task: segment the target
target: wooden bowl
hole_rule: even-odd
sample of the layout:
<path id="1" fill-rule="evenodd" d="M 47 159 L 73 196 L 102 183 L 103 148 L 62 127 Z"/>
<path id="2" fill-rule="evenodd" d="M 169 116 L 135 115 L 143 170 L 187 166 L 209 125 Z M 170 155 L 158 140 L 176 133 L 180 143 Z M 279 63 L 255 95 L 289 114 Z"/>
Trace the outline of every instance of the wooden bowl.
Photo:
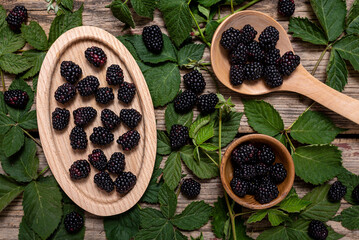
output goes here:
<path id="1" fill-rule="evenodd" d="M 290 154 L 284 145 L 276 139 L 272 137 L 266 135 L 258 134 L 251 134 L 242 137 L 233 142 L 227 149 L 223 157 L 220 169 L 221 180 L 224 188 L 228 194 L 234 201 L 243 206 L 247 208 L 254 209 L 264 209 L 269 208 L 281 202 L 287 195 L 291 189 L 293 185 L 295 175 L 295 171 L 294 164 L 292 158 Z M 275 163 L 282 163 L 287 171 L 287 176 L 284 181 L 278 185 L 279 194 L 277 198 L 270 202 L 266 204 L 261 204 L 254 199 L 254 196 L 250 195 L 245 195 L 245 197 L 238 197 L 232 190 L 230 186 L 230 182 L 233 177 L 233 168 L 231 160 L 231 153 L 235 148 L 244 143 L 251 143 L 255 145 L 260 144 L 265 144 L 270 146 L 273 150 L 275 154 Z"/>

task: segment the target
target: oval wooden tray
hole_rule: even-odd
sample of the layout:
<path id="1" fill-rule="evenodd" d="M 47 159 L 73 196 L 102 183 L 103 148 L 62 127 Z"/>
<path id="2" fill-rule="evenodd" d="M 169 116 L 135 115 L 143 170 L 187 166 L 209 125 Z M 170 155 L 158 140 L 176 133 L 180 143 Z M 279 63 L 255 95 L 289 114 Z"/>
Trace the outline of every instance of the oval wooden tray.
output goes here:
<path id="1" fill-rule="evenodd" d="M 108 216 L 125 212 L 138 202 L 148 186 L 153 170 L 157 145 L 154 109 L 149 91 L 141 71 L 136 62 L 124 45 L 111 34 L 97 27 L 84 26 L 67 31 L 52 45 L 45 58 L 39 75 L 36 100 L 38 124 L 40 136 L 46 158 L 53 174 L 63 190 L 75 203 L 90 213 L 101 216 Z M 142 135 L 138 146 L 130 152 L 124 152 L 116 142 L 119 136 L 130 129 L 122 124 L 113 131 L 116 140 L 107 146 L 101 147 L 109 160 L 112 153 L 121 151 L 126 157 L 126 166 L 125 171 L 132 171 L 137 177 L 137 184 L 128 194 L 122 197 L 115 191 L 108 194 L 97 187 L 94 182 L 94 176 L 98 171 L 91 166 L 91 172 L 88 178 L 78 181 L 71 180 L 68 170 L 73 162 L 80 159 L 87 159 L 92 150 L 100 147 L 89 142 L 86 150 L 73 150 L 70 145 L 69 135 L 73 127 L 75 126 L 72 113 L 76 108 L 90 106 L 97 110 L 97 118 L 85 128 L 88 139 L 94 126 L 102 126 L 100 118 L 102 108 L 109 108 L 117 114 L 124 108 L 136 108 L 143 116 L 142 120 L 136 130 Z M 54 93 L 58 86 L 66 82 L 60 75 L 60 65 L 63 60 L 70 60 L 78 64 L 83 70 L 82 78 L 89 75 L 98 77 L 101 87 L 108 86 L 106 79 L 106 68 L 112 64 L 119 64 L 123 70 L 125 81 L 135 83 L 137 90 L 135 97 L 131 104 L 126 105 L 117 101 L 117 93 L 118 87 L 111 86 L 114 90 L 115 98 L 113 102 L 104 106 L 97 103 L 94 97 L 82 97 L 77 93 L 75 99 L 63 105 L 54 99 Z M 63 131 L 57 131 L 52 128 L 51 114 L 56 107 L 67 108 L 71 113 L 69 125 Z M 101 68 L 96 68 L 87 61 L 83 53 L 90 46 L 97 46 L 103 49 L 107 55 L 107 64 Z M 112 175 L 113 181 L 116 176 Z"/>

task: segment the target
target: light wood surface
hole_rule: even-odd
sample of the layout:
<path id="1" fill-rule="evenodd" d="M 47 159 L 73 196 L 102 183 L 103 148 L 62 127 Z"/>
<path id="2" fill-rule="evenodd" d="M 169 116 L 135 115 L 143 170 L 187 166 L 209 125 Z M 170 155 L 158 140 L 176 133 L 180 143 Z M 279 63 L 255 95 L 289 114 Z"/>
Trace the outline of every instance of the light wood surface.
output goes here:
<path id="1" fill-rule="evenodd" d="M 152 100 L 146 83 L 141 71 L 132 56 L 122 44 L 111 34 L 99 28 L 85 26 L 73 29 L 62 35 L 51 47 L 46 56 L 40 72 L 37 90 L 37 115 L 39 131 L 44 153 L 52 172 L 60 186 L 75 203 L 90 213 L 101 216 L 107 216 L 119 214 L 129 209 L 138 202 L 146 189 L 151 177 L 156 155 L 156 126 Z M 137 110 L 143 115 L 142 120 L 136 129 L 141 135 L 139 145 L 131 151 L 122 151 L 116 141 L 122 134 L 129 130 L 124 124 L 112 131 L 115 139 L 112 143 L 105 146 L 98 146 L 89 141 L 87 148 L 83 150 L 73 150 L 70 144 L 69 136 L 72 129 L 75 125 L 72 113 L 76 108 L 90 106 L 97 110 L 97 117 L 85 129 L 88 140 L 93 128 L 102 125 L 100 117 L 102 109 L 109 108 L 119 115 L 122 108 L 133 108 Z M 117 87 L 110 86 L 114 89 L 115 99 L 111 103 L 104 105 L 96 102 L 94 96 L 81 97 L 78 92 L 74 99 L 65 104 L 58 103 L 53 96 L 58 86 L 62 85 L 65 81 L 60 74 L 60 66 L 62 62 L 70 60 L 78 64 L 83 69 L 83 77 L 91 75 L 96 76 L 100 82 L 100 87 L 108 86 L 106 79 L 106 68 L 113 64 L 119 64 L 123 70 L 125 81 L 135 83 L 137 91 L 134 100 L 129 104 L 124 104 L 117 100 Z M 98 171 L 92 167 L 90 174 L 85 180 L 72 180 L 69 175 L 69 168 L 74 161 L 82 159 L 88 159 L 88 155 L 96 148 L 101 148 L 109 159 L 114 152 L 124 152 L 126 164 L 125 171 L 130 171 L 137 176 L 137 182 L 134 188 L 125 196 L 121 196 L 115 191 L 108 193 L 98 188 L 94 182 L 94 176 Z M 51 114 L 57 107 L 64 107 L 71 112 L 70 123 L 63 131 L 53 130 L 51 122 Z M 104 50 L 107 56 L 107 62 L 102 68 L 96 68 L 86 60 L 84 53 L 87 48 L 96 45 Z M 116 176 L 112 175 L 113 181 Z"/>

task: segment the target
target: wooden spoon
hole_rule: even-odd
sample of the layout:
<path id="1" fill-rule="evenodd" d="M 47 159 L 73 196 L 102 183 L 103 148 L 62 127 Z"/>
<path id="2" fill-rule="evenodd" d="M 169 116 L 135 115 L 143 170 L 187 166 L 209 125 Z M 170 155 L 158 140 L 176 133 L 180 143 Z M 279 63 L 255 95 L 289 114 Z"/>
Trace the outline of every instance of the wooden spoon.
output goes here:
<path id="1" fill-rule="evenodd" d="M 249 95 L 260 95 L 278 91 L 289 91 L 299 93 L 310 98 L 331 110 L 358 124 L 359 124 L 359 101 L 337 91 L 323 83 L 314 77 L 300 64 L 294 72 L 289 77 L 284 77 L 284 81 L 282 86 L 275 88 L 271 88 L 267 87 L 263 80 L 253 81 L 245 81 L 241 86 L 233 86 L 229 81 L 230 64 L 227 51 L 220 44 L 220 40 L 224 31 L 231 27 L 241 29 L 244 25 L 249 24 L 253 26 L 258 33 L 257 38 L 262 31 L 268 26 L 273 26 L 280 32 L 280 37 L 276 47 L 280 49 L 281 55 L 288 51 L 293 51 L 291 43 L 284 28 L 279 23 L 269 16 L 263 13 L 256 11 L 251 11 L 247 10 L 236 13 L 227 18 L 217 29 L 213 37 L 211 48 L 211 61 L 214 72 L 219 80 L 227 87 L 239 93 Z"/>

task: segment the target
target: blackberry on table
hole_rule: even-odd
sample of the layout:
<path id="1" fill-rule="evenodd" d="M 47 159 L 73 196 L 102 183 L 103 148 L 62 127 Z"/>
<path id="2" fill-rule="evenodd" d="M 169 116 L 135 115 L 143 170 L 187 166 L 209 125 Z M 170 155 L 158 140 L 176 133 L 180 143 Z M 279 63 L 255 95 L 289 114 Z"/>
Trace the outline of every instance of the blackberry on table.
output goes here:
<path id="1" fill-rule="evenodd" d="M 136 88 L 134 84 L 133 83 L 123 82 L 124 83 L 120 84 L 120 87 L 118 91 L 118 100 L 122 101 L 123 103 L 128 104 L 132 101 L 134 97 L 136 92 Z"/>
<path id="2" fill-rule="evenodd" d="M 251 25 L 247 24 L 242 28 L 240 32 L 241 32 L 241 41 L 245 44 L 247 44 L 253 41 L 255 38 L 257 34 L 257 32 Z"/>
<path id="3" fill-rule="evenodd" d="M 56 100 L 57 101 L 63 104 L 67 103 L 69 101 L 73 98 L 75 97 L 76 93 L 76 87 L 69 83 L 64 83 L 63 85 L 59 86 L 55 92 L 54 96 Z"/>
<path id="4" fill-rule="evenodd" d="M 107 167 L 107 158 L 104 153 L 101 149 L 94 149 L 91 154 L 88 155 L 88 159 L 91 164 L 92 164 L 94 168 L 98 169 L 100 171 L 104 171 Z"/>
<path id="5" fill-rule="evenodd" d="M 237 86 L 241 84 L 242 84 L 245 79 L 245 73 L 244 71 L 245 69 L 243 65 L 232 65 L 230 69 L 230 81 L 233 86 Z"/>
<path id="6" fill-rule="evenodd" d="M 103 109 L 101 113 L 101 119 L 102 123 L 107 129 L 112 130 L 116 128 L 120 123 L 120 117 L 115 114 L 112 110 L 108 109 Z"/>
<path id="7" fill-rule="evenodd" d="M 240 166 L 239 171 L 240 169 L 239 174 L 239 178 L 245 180 L 249 181 L 249 180 L 253 179 L 256 175 L 256 170 L 254 166 L 252 165 L 247 165 L 243 164 L 245 165 Z"/>
<path id="8" fill-rule="evenodd" d="M 93 132 L 90 136 L 90 139 L 92 143 L 99 145 L 106 145 L 110 143 L 114 140 L 114 136 L 107 128 L 103 127 L 99 126 L 101 127 L 95 127 L 93 128 Z"/>
<path id="9" fill-rule="evenodd" d="M 70 145 L 71 145 L 73 149 L 86 149 L 88 144 L 87 135 L 83 128 L 78 126 L 76 126 L 71 130 L 70 137 Z"/>
<path id="10" fill-rule="evenodd" d="M 206 85 L 206 83 L 204 79 L 202 74 L 197 70 L 194 70 L 188 73 L 183 76 L 184 83 L 187 89 L 192 91 L 193 93 L 198 94 L 202 93 Z"/>
<path id="11" fill-rule="evenodd" d="M 83 127 L 85 126 L 93 120 L 94 120 L 97 114 L 97 112 L 94 108 L 90 107 L 81 107 L 73 111 L 73 113 L 74 121 L 75 125 Z"/>
<path id="12" fill-rule="evenodd" d="M 328 193 L 328 197 L 329 201 L 334 202 L 339 202 L 345 195 L 347 190 L 346 186 L 345 186 L 339 181 L 335 181 L 331 186 Z"/>
<path id="13" fill-rule="evenodd" d="M 259 62 L 264 58 L 264 52 L 261 48 L 258 42 L 257 41 L 253 41 L 249 43 L 246 48 L 247 50 L 247 56 L 250 61 L 254 61 Z"/>
<path id="14" fill-rule="evenodd" d="M 275 159 L 275 155 L 271 147 L 267 145 L 263 144 L 258 150 L 258 161 L 264 163 L 268 166 L 270 166 L 274 163 Z"/>
<path id="15" fill-rule="evenodd" d="M 82 216 L 78 213 L 74 211 L 71 212 L 65 216 L 64 221 L 65 230 L 69 233 L 74 233 L 79 232 L 82 228 L 84 224 L 84 221 Z"/>
<path id="16" fill-rule="evenodd" d="M 102 88 L 98 88 L 98 89 L 95 94 L 96 103 L 97 102 L 103 104 L 107 104 L 113 100 L 114 98 L 113 89 L 108 87 L 104 87 Z"/>
<path id="17" fill-rule="evenodd" d="M 357 203 L 359 203 L 359 185 L 358 185 L 353 189 L 352 194 L 352 196 L 353 200 Z"/>
<path id="18" fill-rule="evenodd" d="M 110 173 L 108 173 L 104 171 L 100 171 L 94 175 L 94 182 L 97 186 L 98 187 L 103 190 L 109 193 L 113 191 L 114 189 L 114 183 L 109 174 Z"/>
<path id="19" fill-rule="evenodd" d="M 29 100 L 29 96 L 28 96 L 27 92 L 21 90 L 15 89 L 17 90 L 8 90 L 4 92 L 4 100 L 7 105 L 14 108 L 19 109 L 24 109 L 26 106 Z"/>
<path id="20" fill-rule="evenodd" d="M 153 25 L 151 26 L 147 26 L 143 28 L 142 37 L 144 43 L 146 47 L 149 51 L 157 54 L 161 52 L 163 47 L 163 38 L 161 30 L 158 25 Z"/>
<path id="21" fill-rule="evenodd" d="M 137 179 L 135 175 L 131 172 L 123 172 L 117 177 L 114 183 L 116 187 L 116 191 L 121 194 L 125 194 L 129 192 L 135 186 Z"/>
<path id="22" fill-rule="evenodd" d="M 231 51 L 231 53 L 229 55 L 230 63 L 233 65 L 243 64 L 247 62 L 247 47 L 243 43 L 239 43 L 236 48 L 235 50 Z"/>
<path id="23" fill-rule="evenodd" d="M 118 65 L 116 64 L 112 64 L 111 66 L 107 68 L 106 76 L 106 80 L 109 85 L 119 85 L 123 83 L 124 81 L 124 77 L 122 68 Z"/>
<path id="24" fill-rule="evenodd" d="M 106 64 L 107 60 L 107 57 L 105 53 L 101 48 L 94 46 L 93 46 L 86 49 L 85 54 L 86 59 L 93 65 L 96 67 L 100 67 Z"/>
<path id="25" fill-rule="evenodd" d="M 109 161 L 108 162 L 107 167 L 109 172 L 117 174 L 121 174 L 124 171 L 126 163 L 125 162 L 125 155 L 120 152 L 116 152 L 114 153 L 113 153 Z"/>
<path id="26" fill-rule="evenodd" d="M 245 78 L 249 80 L 255 80 L 260 78 L 261 76 L 262 78 L 263 70 L 263 65 L 261 63 L 257 62 L 250 62 L 252 63 L 247 63 L 245 66 Z"/>
<path id="27" fill-rule="evenodd" d="M 279 0 L 278 3 L 278 12 L 282 15 L 286 17 L 288 17 L 292 16 L 295 10 L 295 5 L 294 0 Z"/>
<path id="28" fill-rule="evenodd" d="M 248 188 L 249 187 L 248 182 L 239 178 L 233 178 L 230 183 L 231 188 L 234 193 L 239 197 L 243 197 L 247 194 Z"/>
<path id="29" fill-rule="evenodd" d="M 208 94 L 204 94 L 198 97 L 197 106 L 198 109 L 201 114 L 205 115 L 211 113 L 215 111 L 215 107 L 217 104 L 219 100 L 216 94 L 214 93 L 210 93 Z"/>
<path id="30" fill-rule="evenodd" d="M 61 130 L 65 128 L 68 124 L 69 122 L 70 114 L 69 110 L 68 110 L 64 108 L 62 109 L 57 107 L 52 113 L 52 125 L 55 130 Z"/>
<path id="31" fill-rule="evenodd" d="M 259 203 L 264 204 L 271 202 L 273 200 L 278 197 L 279 192 L 277 186 L 271 182 L 266 182 L 268 183 L 263 183 L 259 185 L 256 193 L 255 194 L 255 198 Z"/>
<path id="32" fill-rule="evenodd" d="M 282 75 L 287 75 L 289 76 L 297 67 L 300 63 L 300 57 L 297 55 L 293 55 L 295 54 L 291 51 L 288 51 L 282 56 L 278 62 L 278 68 Z"/>
<path id="33" fill-rule="evenodd" d="M 76 160 L 71 166 L 69 170 L 70 174 L 70 177 L 75 180 L 86 178 L 89 174 L 91 169 L 90 168 L 90 164 L 85 160 Z"/>
<path id="34" fill-rule="evenodd" d="M 200 183 L 191 178 L 188 178 L 183 181 L 183 182 L 180 189 L 181 193 L 187 197 L 188 198 L 193 198 L 197 197 L 200 193 L 201 187 Z"/>
<path id="35" fill-rule="evenodd" d="M 233 150 L 231 157 L 232 163 L 236 166 L 240 167 L 244 164 L 248 164 L 255 163 L 257 160 L 257 156 L 258 150 L 254 145 L 250 144 L 242 144 Z"/>
<path id="36" fill-rule="evenodd" d="M 197 95 L 190 90 L 185 90 L 185 91 L 179 94 L 174 100 L 174 107 L 176 112 L 181 113 L 186 113 L 192 110 L 197 101 Z"/>
<path id="37" fill-rule="evenodd" d="M 257 178 L 258 177 L 266 176 L 269 170 L 269 169 L 266 164 L 262 163 L 259 163 L 255 165 L 255 170 Z"/>
<path id="38" fill-rule="evenodd" d="M 283 182 L 285 179 L 287 175 L 287 172 L 283 164 L 281 163 L 277 163 L 270 167 L 269 172 L 271 178 L 274 182 L 278 184 Z"/>
<path id="39" fill-rule="evenodd" d="M 67 82 L 71 83 L 72 84 L 76 83 L 78 81 L 82 74 L 82 69 L 75 63 L 71 61 L 64 61 L 61 63 L 60 70 L 61 76 L 65 78 Z"/>
<path id="40" fill-rule="evenodd" d="M 265 82 L 269 87 L 273 88 L 281 86 L 283 83 L 283 79 L 279 71 L 275 65 L 269 65 L 264 68 L 264 74 Z"/>
<path id="41" fill-rule="evenodd" d="M 20 30 L 22 23 L 26 22 L 27 16 L 28 18 L 27 10 L 24 6 L 20 5 L 19 5 L 17 6 L 16 6 L 10 11 L 5 20 L 6 20 L 10 28 L 11 29 L 16 32 L 20 32 Z"/>
<path id="42" fill-rule="evenodd" d="M 123 150 L 128 151 L 129 151 L 136 147 L 138 144 L 140 140 L 140 134 L 135 130 L 130 130 L 118 138 L 117 143 L 122 146 Z"/>
<path id="43" fill-rule="evenodd" d="M 262 32 L 259 37 L 259 42 L 260 46 L 264 49 L 274 49 L 279 39 L 279 32 L 276 28 L 272 26 L 267 26 Z"/>
<path id="44" fill-rule="evenodd" d="M 120 113 L 120 120 L 131 129 L 133 129 L 137 127 L 142 118 L 142 115 L 136 110 L 132 108 L 133 109 L 122 109 Z"/>
<path id="45" fill-rule="evenodd" d="M 173 124 L 170 131 L 170 137 L 169 135 L 170 140 L 170 144 L 172 149 L 174 150 L 179 149 L 185 145 L 186 145 L 189 139 L 189 132 L 187 127 L 177 124 Z"/>
<path id="46" fill-rule="evenodd" d="M 309 224 L 308 231 L 308 235 L 315 240 L 325 240 L 328 236 L 328 230 L 324 223 L 318 220 L 312 220 Z"/>
<path id="47" fill-rule="evenodd" d="M 241 32 L 237 29 L 232 28 L 234 27 L 230 27 L 230 28 L 223 32 L 222 35 L 220 42 L 220 43 L 225 49 L 230 50 L 235 49 L 237 45 L 241 40 Z"/>
<path id="48" fill-rule="evenodd" d="M 88 76 L 78 82 L 77 87 L 76 87 L 79 92 L 81 96 L 89 96 L 95 93 L 97 90 L 100 84 L 98 78 L 97 78 L 94 76 Z"/>
<path id="49" fill-rule="evenodd" d="M 264 64 L 269 65 L 276 65 L 278 62 L 281 56 L 280 55 L 280 50 L 276 48 L 274 48 L 266 51 L 264 57 Z"/>

